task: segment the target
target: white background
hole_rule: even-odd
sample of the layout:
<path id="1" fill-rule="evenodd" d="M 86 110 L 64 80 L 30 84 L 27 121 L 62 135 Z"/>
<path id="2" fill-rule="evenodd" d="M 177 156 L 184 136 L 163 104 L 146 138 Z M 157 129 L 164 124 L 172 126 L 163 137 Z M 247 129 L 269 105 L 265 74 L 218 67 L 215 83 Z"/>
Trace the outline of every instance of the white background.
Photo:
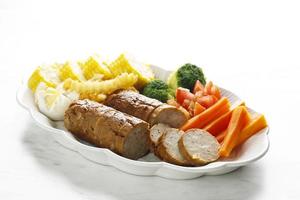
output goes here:
<path id="1" fill-rule="evenodd" d="M 0 123 L 1 127 L 0 150 L 0 199 L 175 199 L 300 199 L 300 158 L 299 154 L 300 94 L 300 7 L 296 1 L 212 1 L 115 1 L 33 1 L 0 0 L 0 84 L 1 98 Z M 28 113 L 15 103 L 15 94 L 24 74 L 40 64 L 63 61 L 69 59 L 80 59 L 92 54 L 104 52 L 114 55 L 125 51 L 129 52 L 140 60 L 170 69 L 189 61 L 203 67 L 207 77 L 219 85 L 234 92 L 246 101 L 247 105 L 265 114 L 271 128 L 269 136 L 271 144 L 268 154 L 261 160 L 227 175 L 211 177 L 202 177 L 194 180 L 178 181 L 164 179 L 157 177 L 140 177 L 126 174 L 110 167 L 97 165 L 66 149 L 55 142 L 52 137 L 33 123 Z"/>

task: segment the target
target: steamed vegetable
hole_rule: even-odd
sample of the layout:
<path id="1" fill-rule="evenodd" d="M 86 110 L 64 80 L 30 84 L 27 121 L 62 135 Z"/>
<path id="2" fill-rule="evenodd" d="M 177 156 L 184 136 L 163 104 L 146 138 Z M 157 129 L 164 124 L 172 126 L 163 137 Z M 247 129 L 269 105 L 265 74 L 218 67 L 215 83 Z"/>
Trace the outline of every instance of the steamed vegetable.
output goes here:
<path id="1" fill-rule="evenodd" d="M 222 143 L 227 133 L 227 130 L 222 131 L 224 132 L 219 133 L 216 137 L 217 141 L 220 143 Z"/>
<path id="2" fill-rule="evenodd" d="M 170 94 L 170 90 L 167 84 L 161 80 L 156 79 L 148 83 L 145 87 L 142 92 L 142 94 L 148 97 L 153 98 L 165 103 L 167 100 L 172 98 L 172 95 Z"/>
<path id="3" fill-rule="evenodd" d="M 196 81 L 199 80 L 204 86 L 206 83 L 205 77 L 202 70 L 202 69 L 196 66 L 197 65 L 189 64 L 189 63 L 184 65 L 172 73 L 168 79 L 168 83 L 169 87 L 173 89 L 174 93 L 178 87 L 181 87 L 189 89 L 191 91 L 192 91 Z"/>
<path id="4" fill-rule="evenodd" d="M 74 80 L 83 81 L 86 79 L 83 76 L 82 72 L 79 66 L 76 64 L 68 62 L 65 62 L 59 69 L 59 78 L 63 81 L 69 78 L 73 79 Z"/>
<path id="5" fill-rule="evenodd" d="M 57 67 L 53 66 L 48 66 L 50 67 L 38 67 L 31 75 L 28 81 L 28 87 L 34 92 L 40 83 L 44 83 L 46 86 L 51 87 L 55 87 L 59 84 L 60 80 L 57 73 Z"/>
<path id="6" fill-rule="evenodd" d="M 237 146 L 243 143 L 252 136 L 257 133 L 264 128 L 267 127 L 267 123 L 265 118 L 264 115 L 260 115 L 251 120 L 251 122 L 244 128 L 240 134 L 240 136 L 236 145 Z"/>
<path id="7" fill-rule="evenodd" d="M 198 115 L 195 116 L 187 121 L 181 128 L 181 130 L 185 131 L 192 128 L 202 128 L 204 127 L 211 122 L 216 119 L 223 115 L 224 113 L 228 112 L 230 108 L 230 104 L 227 98 L 223 97 L 215 104 Z"/>
<path id="8" fill-rule="evenodd" d="M 90 56 L 86 61 L 80 64 L 84 76 L 87 80 L 92 79 L 95 75 L 100 74 L 102 74 L 106 80 L 112 78 L 112 73 L 105 62 L 105 61 L 100 58 L 98 57 L 100 56 Z"/>
<path id="9" fill-rule="evenodd" d="M 248 124 L 250 120 L 250 116 L 245 106 L 240 106 L 235 109 L 234 110 L 227 129 L 227 133 L 220 148 L 219 153 L 221 157 L 228 157 L 236 145 L 237 145 L 239 137 L 240 134 L 242 129 Z"/>
<path id="10" fill-rule="evenodd" d="M 233 105 L 230 107 L 234 107 L 233 109 L 226 113 L 221 116 L 206 126 L 205 125 L 204 130 L 208 131 L 210 133 L 215 136 L 220 134 L 222 132 L 226 130 L 229 124 L 232 114 L 233 110 L 237 107 L 240 106 L 245 105 L 245 103 L 241 101 L 242 102 L 238 102 L 238 104 Z"/>
<path id="11" fill-rule="evenodd" d="M 228 126 L 232 115 L 232 111 L 230 111 L 224 114 L 223 115 L 212 122 L 205 127 L 204 126 L 204 130 L 208 131 L 211 134 L 215 136 L 222 132 L 226 130 Z"/>
<path id="12" fill-rule="evenodd" d="M 136 75 L 137 75 L 138 79 L 137 84 L 136 82 L 135 86 L 138 90 L 142 88 L 152 80 L 154 79 L 154 75 L 150 67 L 149 66 L 139 62 L 130 56 L 126 54 L 121 54 L 118 58 L 111 63 L 110 63 L 108 67 L 113 74 L 113 76 L 117 76 L 123 73 L 132 73 Z"/>
<path id="13" fill-rule="evenodd" d="M 252 119 L 250 119 L 250 115 L 247 110 L 245 106 L 239 106 L 235 109 L 227 113 L 216 120 L 206 127 L 204 129 L 208 131 L 215 136 L 218 141 L 222 144 L 220 151 L 220 156 L 228 157 L 234 148 L 235 148 L 246 141 L 252 136 L 257 133 L 264 128 L 268 126 L 264 115 L 259 115 Z M 228 127 L 224 129 L 225 128 L 228 120 L 230 120 Z M 230 114 L 232 116 L 229 118 Z"/>

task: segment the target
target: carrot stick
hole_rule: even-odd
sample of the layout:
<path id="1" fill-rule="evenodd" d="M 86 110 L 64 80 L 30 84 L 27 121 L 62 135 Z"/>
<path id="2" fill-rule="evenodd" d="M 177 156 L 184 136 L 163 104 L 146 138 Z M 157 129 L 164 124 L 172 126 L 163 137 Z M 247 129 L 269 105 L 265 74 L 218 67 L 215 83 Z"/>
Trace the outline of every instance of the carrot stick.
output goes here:
<path id="1" fill-rule="evenodd" d="M 227 133 L 227 130 L 224 130 L 224 131 L 217 135 L 216 138 L 219 143 L 221 143 L 224 139 Z"/>
<path id="2" fill-rule="evenodd" d="M 237 146 L 243 143 L 252 136 L 264 128 L 267 127 L 267 123 L 265 118 L 264 115 L 260 115 L 251 120 L 251 122 L 242 130 L 240 134 L 239 139 L 236 146 Z"/>
<path id="3" fill-rule="evenodd" d="M 241 106 L 246 106 L 245 102 L 243 101 L 237 101 L 233 103 L 232 102 L 231 109 L 232 110 L 234 110 L 236 107 Z"/>
<path id="4" fill-rule="evenodd" d="M 215 136 L 219 134 L 225 130 L 226 130 L 229 124 L 229 122 L 231 118 L 233 110 L 238 106 L 243 105 L 244 105 L 244 102 L 239 102 L 239 104 L 235 104 L 236 107 L 229 111 L 213 121 L 209 124 L 203 128 L 203 129 L 207 131 L 211 134 Z"/>
<path id="5" fill-rule="evenodd" d="M 219 117 L 225 113 L 229 111 L 230 105 L 230 104 L 227 98 L 223 97 L 217 102 L 213 105 L 198 115 L 195 116 L 187 121 L 181 128 L 181 130 L 185 131 L 192 128 L 202 128 L 209 123 Z"/>
<path id="6" fill-rule="evenodd" d="M 232 111 L 230 111 L 224 114 L 220 117 L 215 120 L 203 128 L 203 129 L 207 131 L 211 134 L 215 136 L 219 134 L 225 130 L 226 130 L 228 126 L 232 115 Z"/>
<path id="7" fill-rule="evenodd" d="M 240 106 L 235 109 L 234 110 L 228 126 L 227 133 L 220 148 L 219 153 L 221 157 L 227 157 L 229 156 L 231 152 L 237 144 L 238 143 L 239 135 L 242 129 L 248 124 L 250 120 L 250 116 L 245 106 Z"/>

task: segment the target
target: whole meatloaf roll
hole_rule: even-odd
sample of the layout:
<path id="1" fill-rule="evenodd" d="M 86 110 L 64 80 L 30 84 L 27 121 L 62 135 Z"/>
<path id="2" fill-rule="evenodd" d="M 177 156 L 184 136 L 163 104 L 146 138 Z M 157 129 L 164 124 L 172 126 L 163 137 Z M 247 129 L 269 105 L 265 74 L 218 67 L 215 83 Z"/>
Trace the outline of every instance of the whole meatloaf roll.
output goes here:
<path id="1" fill-rule="evenodd" d="M 135 117 L 131 116 L 99 103 L 88 100 L 77 100 L 71 104 L 65 113 L 64 120 L 64 124 L 67 129 L 78 138 L 100 147 L 107 148 L 125 157 L 132 159 L 137 159 L 145 155 L 149 150 L 149 124 L 142 120 Z"/>
<path id="2" fill-rule="evenodd" d="M 136 117 L 145 121 L 148 122 L 150 116 L 155 109 L 163 104 L 163 103 L 155 99 L 149 98 L 136 92 L 129 90 L 122 90 L 120 91 L 112 94 L 106 99 L 105 104 L 116 109 L 120 111 Z"/>
<path id="3" fill-rule="evenodd" d="M 112 94 L 106 99 L 105 103 L 106 105 L 114 108 L 120 111 L 136 117 L 141 119 L 147 122 L 152 126 L 158 123 L 163 123 L 175 128 L 177 128 L 181 126 L 185 123 L 187 119 L 184 113 L 180 110 L 175 107 L 161 102 L 155 99 L 150 98 L 136 92 L 128 90 L 123 90 Z"/>

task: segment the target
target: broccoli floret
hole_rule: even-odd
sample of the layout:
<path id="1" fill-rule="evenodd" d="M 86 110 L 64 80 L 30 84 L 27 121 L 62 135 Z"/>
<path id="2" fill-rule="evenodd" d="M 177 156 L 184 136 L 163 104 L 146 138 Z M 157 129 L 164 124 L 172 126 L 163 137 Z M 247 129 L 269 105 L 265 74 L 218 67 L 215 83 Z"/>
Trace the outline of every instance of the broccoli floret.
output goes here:
<path id="1" fill-rule="evenodd" d="M 148 83 L 144 88 L 142 92 L 142 94 L 148 97 L 156 99 L 162 102 L 165 102 L 172 97 L 170 94 L 170 90 L 167 84 L 161 80 L 156 79 Z"/>
<path id="2" fill-rule="evenodd" d="M 170 75 L 168 82 L 169 87 L 172 88 L 173 91 L 175 91 L 177 87 L 181 87 L 186 88 L 192 91 L 196 80 L 199 80 L 204 86 L 206 83 L 205 77 L 202 70 L 202 69 L 196 66 L 197 65 L 189 64 L 189 63 L 182 66 Z"/>

